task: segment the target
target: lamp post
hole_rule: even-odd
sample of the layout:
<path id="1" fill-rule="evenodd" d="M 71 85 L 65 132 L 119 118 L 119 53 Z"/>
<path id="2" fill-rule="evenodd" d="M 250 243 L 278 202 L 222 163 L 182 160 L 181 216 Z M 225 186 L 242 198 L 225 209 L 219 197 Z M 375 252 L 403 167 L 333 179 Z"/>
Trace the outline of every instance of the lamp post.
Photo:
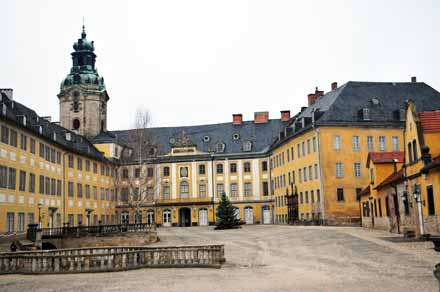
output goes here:
<path id="1" fill-rule="evenodd" d="M 43 206 L 43 204 L 42 203 L 38 203 L 38 216 L 39 228 L 41 228 L 41 209 Z"/>

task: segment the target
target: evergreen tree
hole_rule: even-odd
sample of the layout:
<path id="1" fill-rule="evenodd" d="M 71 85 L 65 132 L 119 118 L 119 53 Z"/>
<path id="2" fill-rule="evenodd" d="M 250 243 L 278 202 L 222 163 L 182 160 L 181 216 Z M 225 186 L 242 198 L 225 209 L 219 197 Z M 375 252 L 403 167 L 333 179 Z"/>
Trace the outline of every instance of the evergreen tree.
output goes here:
<path id="1" fill-rule="evenodd" d="M 228 198 L 225 193 L 223 193 L 217 209 L 216 216 L 217 217 L 216 224 L 216 228 L 214 229 L 225 229 L 240 228 L 240 224 L 238 219 L 236 217 L 236 212 L 239 212 L 238 211 L 230 202 Z"/>

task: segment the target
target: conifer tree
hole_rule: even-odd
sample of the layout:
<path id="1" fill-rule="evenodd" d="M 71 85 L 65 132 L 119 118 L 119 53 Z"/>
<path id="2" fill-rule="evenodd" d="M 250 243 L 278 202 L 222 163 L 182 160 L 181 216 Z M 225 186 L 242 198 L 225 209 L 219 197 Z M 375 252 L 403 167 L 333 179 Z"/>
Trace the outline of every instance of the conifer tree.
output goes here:
<path id="1" fill-rule="evenodd" d="M 238 211 L 231 203 L 225 193 L 223 193 L 217 209 L 216 216 L 217 220 L 216 221 L 216 228 L 214 229 L 225 229 L 240 228 L 240 223 L 236 216 L 236 212 L 238 212 Z"/>

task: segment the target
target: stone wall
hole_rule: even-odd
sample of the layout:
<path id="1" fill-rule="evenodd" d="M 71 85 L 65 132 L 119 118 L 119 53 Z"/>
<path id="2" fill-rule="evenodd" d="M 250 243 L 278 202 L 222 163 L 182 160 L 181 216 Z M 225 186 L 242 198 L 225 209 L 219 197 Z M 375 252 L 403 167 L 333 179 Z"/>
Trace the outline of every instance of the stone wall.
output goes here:
<path id="1" fill-rule="evenodd" d="M 43 251 L 38 251 L 7 253 L 0 253 L 0 274 L 9 274 L 13 273 L 34 274 L 75 273 L 121 271 L 141 268 L 184 267 L 207 267 L 220 268 L 225 261 L 223 245 L 205 245 L 203 246 L 180 246 L 158 247 L 121 247 L 83 248 Z"/>

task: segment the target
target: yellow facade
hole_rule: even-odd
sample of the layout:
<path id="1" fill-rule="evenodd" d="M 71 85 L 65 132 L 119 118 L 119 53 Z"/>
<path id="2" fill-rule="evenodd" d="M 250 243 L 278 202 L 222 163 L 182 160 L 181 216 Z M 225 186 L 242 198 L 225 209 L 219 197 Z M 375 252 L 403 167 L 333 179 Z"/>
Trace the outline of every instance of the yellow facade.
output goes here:
<path id="1" fill-rule="evenodd" d="M 0 188 L 0 233 L 26 230 L 29 223 L 38 223 L 40 217 L 42 227 L 59 227 L 73 219 L 72 223 L 76 225 L 82 220 L 81 224 L 85 224 L 89 213 L 90 224 L 99 220 L 108 223 L 115 219 L 115 200 L 110 195 L 110 190 L 114 193 L 110 173 L 107 176 L 105 171 L 108 166 L 105 162 L 99 161 L 67 151 L 55 143 L 14 124 L 0 120 L 1 131 L 9 132 L 8 143 L 3 138 L 0 144 L 0 166 L 7 171 L 1 173 L 3 181 Z M 69 182 L 73 185 L 73 197 L 69 196 L 68 191 Z M 74 168 L 69 168 L 68 161 L 70 154 L 73 158 Z M 109 190 L 109 196 L 101 196 L 100 189 Z M 79 184 L 82 189 L 82 197 L 78 196 L 78 188 Z M 78 158 L 82 166 L 82 170 L 78 170 Z M 101 174 L 101 165 L 105 166 L 103 174 Z M 93 189 L 97 189 L 96 198 Z M 15 172 L 15 179 L 11 173 Z"/>

